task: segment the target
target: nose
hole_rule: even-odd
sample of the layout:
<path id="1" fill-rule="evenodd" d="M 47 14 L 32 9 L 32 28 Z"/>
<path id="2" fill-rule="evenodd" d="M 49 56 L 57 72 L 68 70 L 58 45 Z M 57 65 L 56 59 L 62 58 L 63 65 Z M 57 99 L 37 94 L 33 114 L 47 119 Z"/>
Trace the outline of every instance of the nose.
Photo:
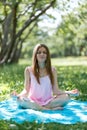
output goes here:
<path id="1" fill-rule="evenodd" d="M 41 52 L 42 55 L 46 53 L 42 52 Z"/>

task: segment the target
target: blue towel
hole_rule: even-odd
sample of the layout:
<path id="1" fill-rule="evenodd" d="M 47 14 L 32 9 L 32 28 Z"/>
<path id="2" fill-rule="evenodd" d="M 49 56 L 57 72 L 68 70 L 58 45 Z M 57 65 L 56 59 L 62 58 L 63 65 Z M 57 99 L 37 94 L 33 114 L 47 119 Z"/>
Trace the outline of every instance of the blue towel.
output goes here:
<path id="1" fill-rule="evenodd" d="M 6 120 L 10 120 L 10 119 L 18 123 L 21 123 L 25 121 L 33 122 L 34 121 L 38 123 L 49 123 L 53 122 L 65 124 L 74 124 L 78 122 L 87 122 L 87 109 L 85 109 L 85 104 L 87 107 L 87 102 L 85 101 L 70 100 L 70 102 L 65 106 L 63 110 L 46 110 L 38 111 L 30 109 L 24 109 L 19 107 L 17 103 L 16 99 L 11 99 L 7 100 L 0 102 L 0 119 Z"/>

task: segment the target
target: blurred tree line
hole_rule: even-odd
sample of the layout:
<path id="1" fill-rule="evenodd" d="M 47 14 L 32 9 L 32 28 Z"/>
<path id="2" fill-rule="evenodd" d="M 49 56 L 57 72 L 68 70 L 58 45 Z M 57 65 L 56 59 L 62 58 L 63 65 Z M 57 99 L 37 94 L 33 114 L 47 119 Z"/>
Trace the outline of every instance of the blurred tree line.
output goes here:
<path id="1" fill-rule="evenodd" d="M 51 35 L 50 36 L 47 30 L 47 32 L 37 26 L 31 34 L 30 38 L 27 42 L 27 44 L 24 44 L 24 47 L 22 51 L 23 51 L 22 56 L 28 57 L 30 56 L 31 58 L 33 48 L 35 44 L 39 43 L 43 43 L 47 45 L 50 49 L 51 53 L 51 57 L 56 57 L 73 56 L 87 56 L 87 3 L 85 0 L 85 3 L 84 3 L 77 8 L 75 9 L 71 12 L 66 15 L 63 15 L 62 17 L 62 21 L 60 25 L 55 29 L 55 33 L 54 33 Z M 29 45 L 29 49 L 28 47 Z"/>
<path id="2" fill-rule="evenodd" d="M 7 63 L 11 63 L 18 62 L 19 58 L 26 58 L 31 57 L 33 48 L 34 48 L 35 44 L 39 43 L 43 43 L 47 45 L 50 49 L 51 53 L 51 57 L 70 56 L 87 56 L 87 8 L 87 4 L 86 0 L 71 12 L 66 15 L 62 15 L 62 21 L 60 25 L 56 28 L 53 34 L 49 35 L 50 30 L 46 31 L 44 31 L 39 25 L 38 27 L 38 22 L 42 20 L 41 16 L 46 15 L 52 19 L 54 19 L 53 16 L 46 14 L 46 11 L 50 8 L 56 8 L 61 10 L 58 4 L 59 3 L 60 5 L 60 2 L 55 0 L 45 0 L 47 1 L 41 0 L 42 1 L 36 0 L 3 0 L 1 1 L 0 2 L 0 49 L 0 64 Z M 64 9 L 65 5 L 61 4 L 63 5 L 62 9 Z M 67 2 L 70 0 L 66 0 Z"/>
<path id="3" fill-rule="evenodd" d="M 87 4 L 85 0 L 85 3 L 84 3 L 77 8 L 72 11 L 74 12 L 71 12 L 66 15 L 62 16 L 62 21 L 60 25 L 57 29 L 56 27 L 55 33 L 54 33 L 51 35 L 49 35 L 49 33 L 45 31 L 45 32 L 37 25 L 32 33 L 31 32 L 30 39 L 25 42 L 28 44 L 24 44 L 24 47 L 22 51 L 23 52 L 22 55 L 23 56 L 26 58 L 29 57 L 31 57 L 33 48 L 35 44 L 39 43 L 43 43 L 47 45 L 50 49 L 51 53 L 51 57 L 56 57 L 73 56 L 87 56 L 87 24 Z"/>
<path id="4" fill-rule="evenodd" d="M 72 12 L 65 17 L 63 17 L 63 21 L 60 26 L 56 32 L 55 36 L 59 38 L 55 38 L 59 41 L 57 41 L 59 45 L 60 44 L 59 48 L 63 47 L 62 48 L 62 52 L 61 50 L 60 55 L 65 56 L 87 56 L 87 2 L 85 3 L 75 10 L 72 11 L 74 12 Z"/>

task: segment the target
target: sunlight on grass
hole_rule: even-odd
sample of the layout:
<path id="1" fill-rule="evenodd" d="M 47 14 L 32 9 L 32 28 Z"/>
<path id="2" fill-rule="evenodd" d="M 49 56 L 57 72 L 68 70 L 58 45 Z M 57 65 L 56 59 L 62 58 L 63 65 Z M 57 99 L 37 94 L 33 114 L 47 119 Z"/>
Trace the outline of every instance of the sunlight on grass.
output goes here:
<path id="1" fill-rule="evenodd" d="M 18 64 L 21 65 L 30 65 L 32 61 L 32 59 L 20 59 Z"/>
<path id="2" fill-rule="evenodd" d="M 72 65 L 70 66 L 74 65 L 76 66 L 77 65 L 87 65 L 87 57 L 67 57 L 65 58 L 52 58 L 52 65 L 53 65 L 57 66 L 55 65 L 62 66 L 69 66 Z"/>
<path id="3" fill-rule="evenodd" d="M 9 89 L 9 84 L 7 83 L 8 84 L 0 83 L 0 91 L 4 91 Z"/>
<path id="4" fill-rule="evenodd" d="M 0 83 L 0 100 L 5 100 L 3 99 L 9 98 L 10 94 L 10 87 L 8 83 Z"/>

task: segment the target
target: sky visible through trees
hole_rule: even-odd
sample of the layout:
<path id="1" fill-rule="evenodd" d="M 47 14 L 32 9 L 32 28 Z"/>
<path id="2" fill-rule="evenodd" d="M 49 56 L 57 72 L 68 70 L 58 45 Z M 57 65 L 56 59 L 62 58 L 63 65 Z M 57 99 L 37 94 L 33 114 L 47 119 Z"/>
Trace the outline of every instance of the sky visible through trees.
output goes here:
<path id="1" fill-rule="evenodd" d="M 41 27 L 43 31 L 51 30 L 47 32 L 49 33 L 47 34 L 52 35 L 55 31 L 55 29 L 59 26 L 62 21 L 62 16 L 65 15 L 66 15 L 71 12 L 76 8 L 80 5 L 78 4 L 83 4 L 85 0 L 67 0 L 69 1 L 65 0 L 60 1 L 61 5 L 60 3 L 61 7 L 59 7 L 64 9 L 62 10 L 57 9 L 59 8 L 54 8 L 56 9 L 51 8 L 45 12 L 49 15 L 51 15 L 55 18 L 51 19 L 45 14 L 42 16 L 41 16 L 43 20 L 39 22 L 38 21 L 38 25 L 40 26 L 40 29 Z M 65 9 L 61 6 L 63 6 L 64 3 L 65 5 Z"/>

